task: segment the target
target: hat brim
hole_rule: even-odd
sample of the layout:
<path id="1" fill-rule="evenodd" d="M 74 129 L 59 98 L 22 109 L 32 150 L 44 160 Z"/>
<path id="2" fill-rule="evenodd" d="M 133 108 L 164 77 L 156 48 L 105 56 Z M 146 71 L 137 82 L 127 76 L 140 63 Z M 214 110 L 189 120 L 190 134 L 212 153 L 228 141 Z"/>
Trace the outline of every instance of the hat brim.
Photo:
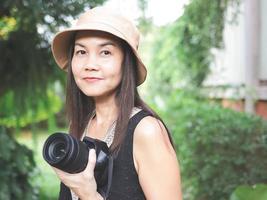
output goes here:
<path id="1" fill-rule="evenodd" d="M 141 59 L 138 53 L 132 45 L 127 42 L 127 38 L 118 30 L 113 27 L 106 25 L 108 24 L 101 23 L 97 22 L 99 23 L 89 23 L 85 25 L 87 26 L 75 26 L 77 27 L 67 29 L 56 34 L 52 42 L 52 53 L 57 64 L 60 68 L 67 71 L 69 49 L 75 32 L 80 31 L 101 31 L 106 32 L 120 38 L 126 42 L 128 43 L 137 59 L 138 69 L 137 67 L 138 73 L 137 71 L 138 75 L 137 85 L 141 84 L 145 81 L 147 72 L 146 68 Z"/>

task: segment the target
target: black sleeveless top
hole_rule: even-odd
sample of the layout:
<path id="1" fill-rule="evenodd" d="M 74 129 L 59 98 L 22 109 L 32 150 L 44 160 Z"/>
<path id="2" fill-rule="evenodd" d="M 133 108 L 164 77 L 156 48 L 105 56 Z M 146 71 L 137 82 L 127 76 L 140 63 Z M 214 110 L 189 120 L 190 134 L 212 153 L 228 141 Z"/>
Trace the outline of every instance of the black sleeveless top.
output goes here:
<path id="1" fill-rule="evenodd" d="M 142 110 L 141 110 L 130 119 L 125 139 L 121 147 L 117 157 L 114 159 L 113 178 L 109 196 L 108 200 L 141 200 L 145 199 L 145 197 L 139 182 L 137 173 L 135 169 L 133 157 L 133 134 L 136 127 L 139 122 L 145 117 L 149 115 L 149 114 Z"/>
<path id="2" fill-rule="evenodd" d="M 138 123 L 145 117 L 151 115 L 143 110 L 141 110 L 130 119 L 129 122 L 125 138 L 123 144 L 122 144 L 118 153 L 113 162 L 113 175 L 112 182 L 109 195 L 107 200 L 145 200 L 145 196 L 139 182 L 137 173 L 134 165 L 133 154 L 133 139 L 134 131 Z M 71 200 L 71 194 L 69 189 L 65 185 L 61 183 L 60 191 L 59 200 Z"/>

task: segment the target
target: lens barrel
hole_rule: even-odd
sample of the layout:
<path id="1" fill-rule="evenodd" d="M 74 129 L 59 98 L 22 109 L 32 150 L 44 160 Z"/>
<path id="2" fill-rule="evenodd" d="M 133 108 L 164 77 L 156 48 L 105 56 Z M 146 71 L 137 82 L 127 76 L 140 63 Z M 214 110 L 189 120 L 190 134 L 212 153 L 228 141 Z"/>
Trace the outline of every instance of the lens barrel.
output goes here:
<path id="1" fill-rule="evenodd" d="M 69 134 L 67 134 L 58 132 L 49 136 L 47 140 L 45 141 L 43 149 L 43 156 L 46 161 L 52 166 L 62 170 L 69 173 L 76 173 L 80 172 L 84 170 L 88 162 L 88 153 L 89 153 L 87 145 L 83 142 L 78 140 Z"/>
<path id="2" fill-rule="evenodd" d="M 96 152 L 96 163 L 94 171 L 94 174 L 97 185 L 97 190 L 101 193 L 105 191 L 108 181 L 108 176 L 109 164 L 110 158 L 109 149 L 106 143 L 100 140 L 88 137 L 84 137 L 82 142 L 71 135 L 64 133 L 56 132 L 48 137 L 44 144 L 43 149 L 43 158 L 52 166 L 62 170 L 69 173 L 78 173 L 82 171 L 86 168 L 88 162 L 89 150 L 93 148 Z"/>

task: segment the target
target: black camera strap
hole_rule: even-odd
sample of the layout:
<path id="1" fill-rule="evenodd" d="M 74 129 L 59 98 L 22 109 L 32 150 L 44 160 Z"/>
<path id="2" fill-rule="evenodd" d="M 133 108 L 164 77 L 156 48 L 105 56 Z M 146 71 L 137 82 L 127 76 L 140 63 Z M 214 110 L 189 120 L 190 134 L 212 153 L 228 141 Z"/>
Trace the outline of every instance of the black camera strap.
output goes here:
<path id="1" fill-rule="evenodd" d="M 105 200 L 108 198 L 110 189 L 111 188 L 113 173 L 113 157 L 111 154 L 109 157 L 108 173 L 108 181 L 106 191 L 104 195 L 102 195 L 104 199 Z"/>
<path id="2" fill-rule="evenodd" d="M 108 198 L 112 182 L 113 172 L 113 159 L 112 155 L 109 155 L 108 160 L 109 164 L 108 165 L 107 174 L 108 172 L 107 177 L 107 182 L 106 186 L 101 188 L 97 188 L 97 190 L 104 199 L 105 200 Z"/>

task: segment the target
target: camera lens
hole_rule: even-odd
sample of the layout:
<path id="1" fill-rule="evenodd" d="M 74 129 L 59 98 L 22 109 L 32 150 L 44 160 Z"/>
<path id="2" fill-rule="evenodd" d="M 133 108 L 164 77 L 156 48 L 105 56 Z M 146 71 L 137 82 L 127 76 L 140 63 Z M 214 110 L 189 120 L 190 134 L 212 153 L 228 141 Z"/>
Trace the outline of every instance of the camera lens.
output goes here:
<path id="1" fill-rule="evenodd" d="M 95 179 L 97 184 L 97 190 L 100 194 L 104 194 L 107 188 L 108 180 L 108 171 L 113 168 L 113 162 L 110 158 L 109 150 L 107 144 L 100 140 L 84 136 L 83 141 L 81 141 L 75 138 L 69 134 L 57 132 L 49 136 L 45 142 L 43 148 L 43 158 L 52 166 L 62 170 L 69 173 L 77 173 L 83 171 L 87 165 L 88 162 L 89 150 L 93 148 L 96 152 L 96 162 L 94 172 Z M 111 165 L 108 163 L 111 161 Z"/>
<path id="2" fill-rule="evenodd" d="M 64 142 L 60 141 L 54 141 L 51 143 L 51 147 L 48 150 L 49 157 L 55 162 L 59 160 L 65 156 L 66 154 L 66 144 L 65 146 Z"/>
<path id="3" fill-rule="evenodd" d="M 50 135 L 46 141 L 43 148 L 43 156 L 44 158 L 50 165 L 69 173 L 76 173 L 84 170 L 87 164 L 88 160 L 88 149 L 85 143 L 82 142 L 72 136 L 68 134 L 62 133 L 55 133 L 51 135 Z"/>

